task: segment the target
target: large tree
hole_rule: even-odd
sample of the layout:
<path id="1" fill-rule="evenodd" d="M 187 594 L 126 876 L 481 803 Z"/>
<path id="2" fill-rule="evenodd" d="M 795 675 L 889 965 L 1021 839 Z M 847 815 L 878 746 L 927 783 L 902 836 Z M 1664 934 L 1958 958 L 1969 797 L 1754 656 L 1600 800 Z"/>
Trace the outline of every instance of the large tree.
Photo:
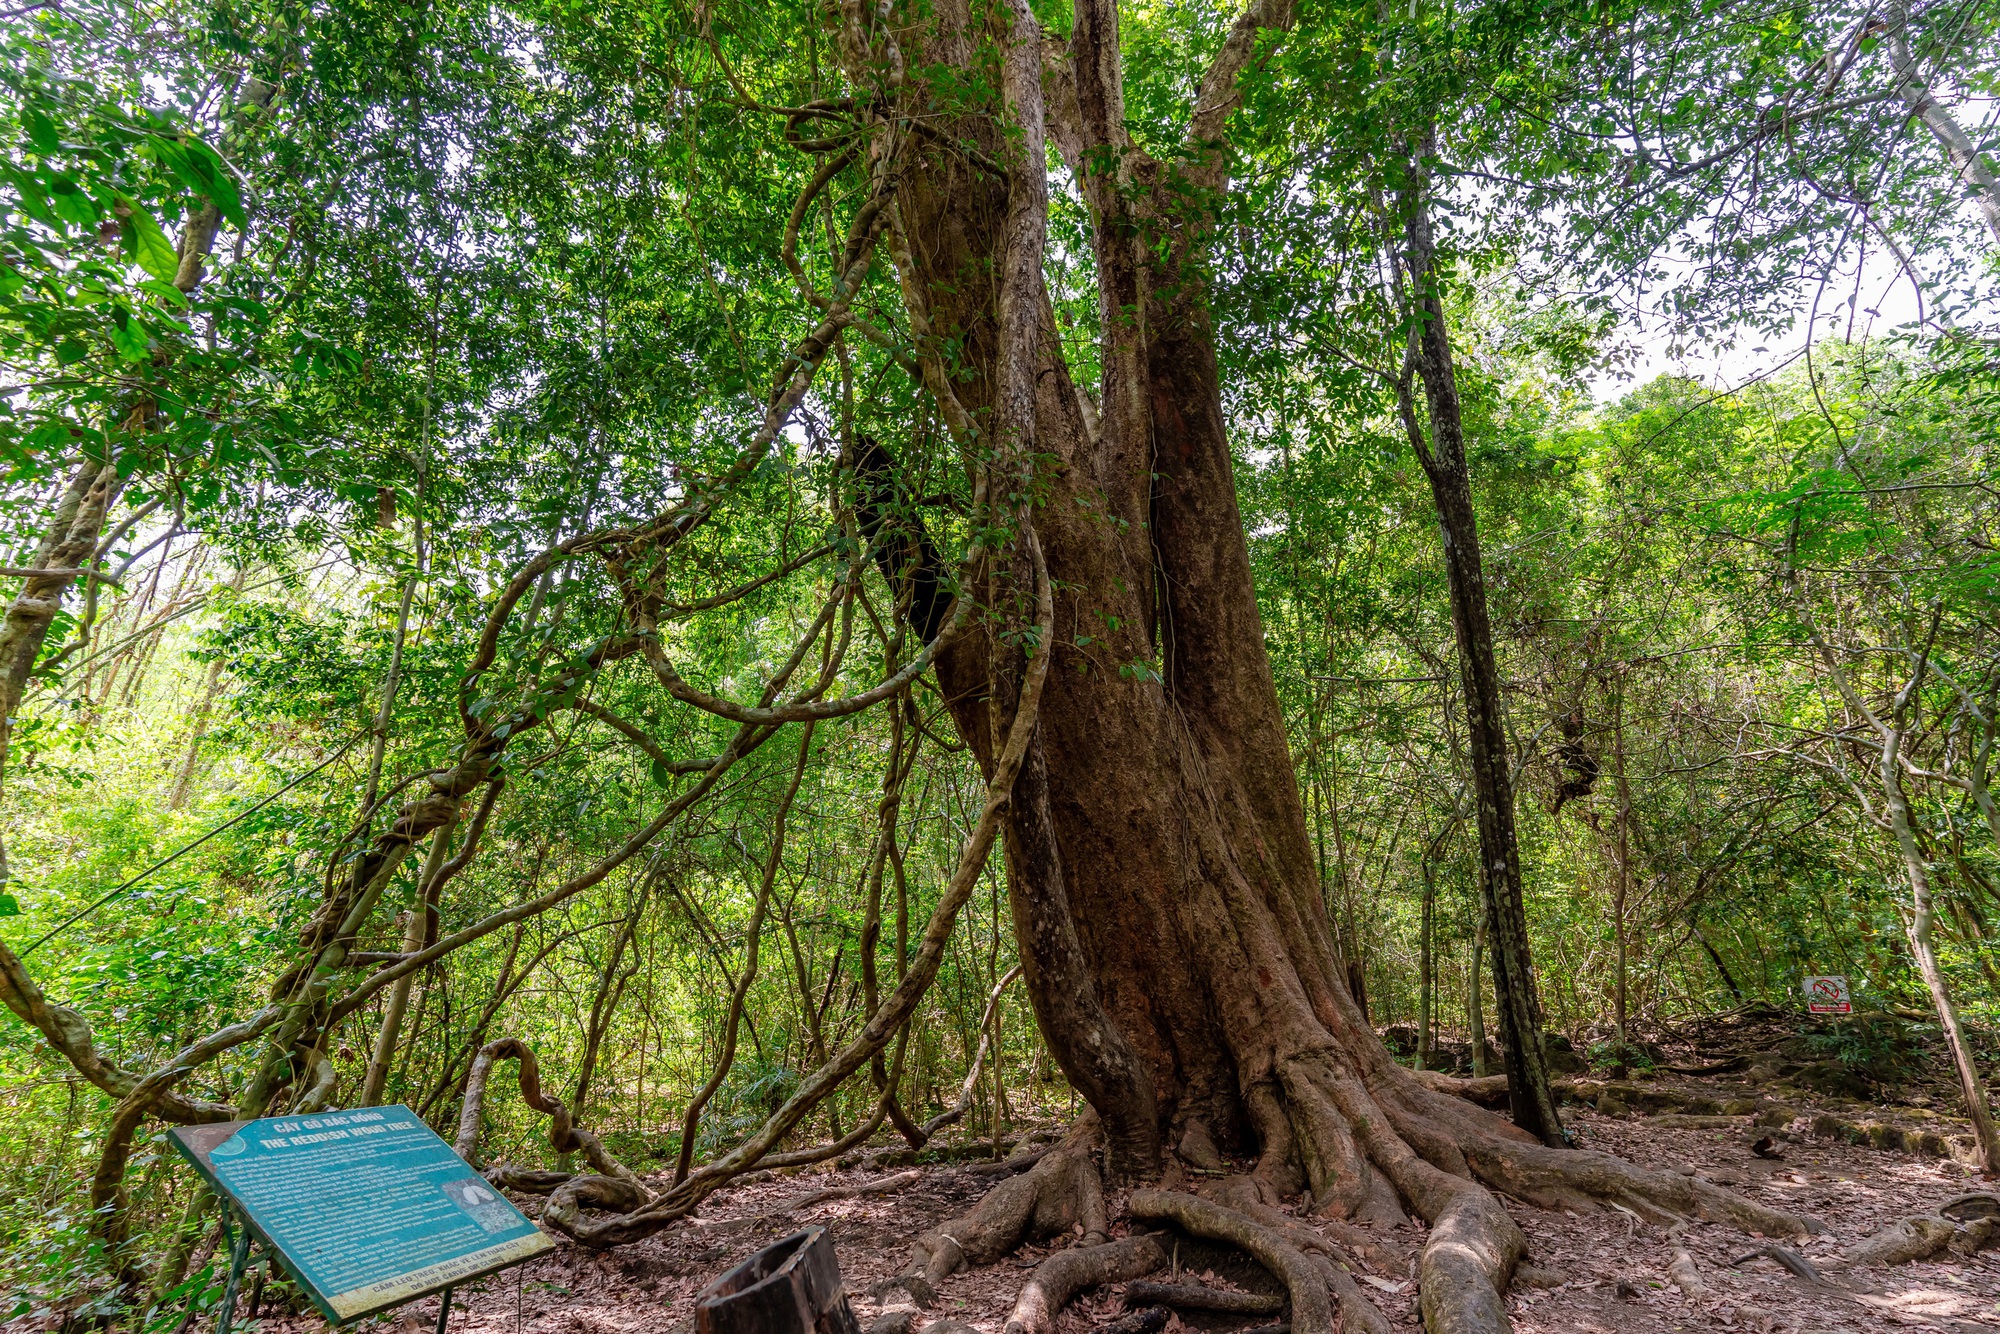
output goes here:
<path id="1" fill-rule="evenodd" d="M 1799 1226 L 1684 1177 L 1660 1178 L 1601 1155 L 1554 1149 L 1392 1062 L 1349 993 L 1328 922 L 1270 669 L 1235 488 L 1204 263 L 1228 176 L 1223 136 L 1246 72 L 1294 20 L 1291 4 L 1262 0 L 1238 18 L 1196 86 L 1177 150 L 1147 153 L 1128 133 L 1117 7 L 1109 0 L 1079 0 L 1067 44 L 1048 44 L 1025 3 L 993 11 L 947 2 L 878 23 L 851 10 L 843 37 L 905 305 L 926 379 L 974 465 L 1031 500 L 988 568 L 1028 585 L 1031 553 L 1045 561 L 1054 621 L 1037 640 L 1003 604 L 939 654 L 938 673 L 962 736 L 992 775 L 1029 656 L 1045 658 L 1038 717 L 1003 816 L 1010 894 L 1027 987 L 1051 1051 L 1101 1120 L 1108 1172 L 1125 1179 L 1217 1164 L 1219 1148 L 1255 1157 L 1253 1181 L 1282 1194 L 1307 1188 L 1321 1208 L 1339 1216 L 1400 1220 L 1407 1208 L 1433 1225 L 1422 1272 L 1425 1309 L 1434 1328 L 1504 1328 L 1500 1294 L 1525 1244 L 1486 1186 L 1542 1201 L 1596 1194 L 1654 1212 L 1699 1214 L 1787 1232 Z M 1088 203 L 1101 322 L 1099 387 L 1076 384 L 1044 281 L 1049 203 L 1045 142 L 1052 141 Z M 969 1248 L 956 1234 L 929 1248 L 936 1268 L 948 1271 Z M 968 106 L 963 88 L 999 87 L 999 106 Z"/>
<path id="2" fill-rule="evenodd" d="M 918 1247 L 930 1275 L 1005 1252 L 1030 1222 L 1068 1216 L 1102 1234 L 1093 1141 L 1114 1179 L 1177 1179 L 1181 1165 L 1213 1169 L 1227 1152 L 1255 1159 L 1220 1223 L 1189 1195 L 1134 1197 L 1134 1207 L 1197 1227 L 1249 1226 L 1262 1200 L 1303 1189 L 1336 1217 L 1430 1222 L 1421 1287 L 1433 1329 L 1503 1329 L 1501 1294 L 1526 1243 L 1492 1192 L 1545 1203 L 1604 1198 L 1660 1220 L 1697 1214 L 1780 1234 L 1803 1226 L 1688 1176 L 1650 1174 L 1603 1155 L 1557 1148 L 1390 1060 L 1354 999 L 1334 944 L 1264 643 L 1227 428 L 1208 263 L 1231 187 L 1226 135 L 1248 79 L 1295 21 L 1286 0 L 1261 0 L 1227 27 L 1165 134 L 1134 138 L 1115 0 L 1078 0 L 1067 40 L 1049 40 L 1023 0 L 993 8 L 945 0 L 926 6 L 844 7 L 809 35 L 837 50 L 846 91 L 773 108 L 732 75 L 741 109 L 784 125 L 786 143 L 819 159 L 792 208 L 781 251 L 815 322 L 795 343 L 735 460 L 702 474 L 689 467 L 665 510 L 606 524 L 586 502 L 570 535 L 517 569 L 496 599 L 455 703 L 463 747 L 379 831 L 364 817 L 268 1007 L 146 1079 L 98 1061 L 92 1079 L 120 1098 L 97 1202 L 108 1216 L 134 1130 L 148 1114 L 196 1118 L 311 1106 L 334 1088 L 325 1039 L 375 995 L 456 948 L 602 882 L 778 731 L 896 701 L 931 667 L 989 788 L 957 868 L 895 987 L 852 1038 L 749 1140 L 656 1197 L 612 1169 L 564 1184 L 543 1217 L 591 1245 L 618 1244 L 686 1216 L 706 1193 L 758 1163 L 832 1090 L 883 1053 L 912 1014 L 996 834 L 1003 840 L 1024 978 L 1049 1049 L 1095 1113 L 1060 1152 Z M 758 487 L 775 450 L 827 364 L 867 335 L 917 377 L 950 433 L 972 497 L 966 560 L 947 571 L 892 475 L 900 464 L 843 428 L 829 510 L 843 540 L 813 553 L 844 565 L 811 628 L 749 706 L 700 690 L 675 669 L 665 569 Z M 415 846 L 462 825 L 460 852 L 425 876 L 424 903 L 477 852 L 519 739 L 574 708 L 646 747 L 658 779 L 695 778 L 620 846 L 552 889 L 407 950 L 355 983 L 348 956 Z M 1049 290 L 1052 145 L 1086 203 L 1097 309 L 1096 387 L 1080 385 Z M 683 761 L 589 698 L 591 682 L 632 663 L 677 700 L 737 725 L 719 753 Z M 880 683 L 833 698 L 869 558 L 884 560 L 921 651 L 887 636 Z M 603 632 L 564 659 L 526 640 L 552 573 L 591 560 L 603 566 Z M 88 1032 L 0 951 L 7 1002 L 82 1066 L 94 1060 Z M 255 1041 L 263 1057 L 233 1109 L 196 1105 L 170 1093 L 203 1060 Z M 797 260 L 801 239 L 824 222 L 832 264 L 823 276 Z M 1328 1328 L 1325 1303 L 1294 1284 L 1296 1328 Z M 1349 1293 L 1348 1324 L 1380 1320 Z M 836 181 L 860 197 L 842 226 Z"/>

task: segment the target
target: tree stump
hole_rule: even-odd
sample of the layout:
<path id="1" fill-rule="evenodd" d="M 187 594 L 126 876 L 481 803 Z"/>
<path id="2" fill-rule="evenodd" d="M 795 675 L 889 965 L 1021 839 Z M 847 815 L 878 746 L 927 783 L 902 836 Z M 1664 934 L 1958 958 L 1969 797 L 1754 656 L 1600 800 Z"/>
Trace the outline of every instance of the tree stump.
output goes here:
<path id="1" fill-rule="evenodd" d="M 845 1296 L 834 1247 L 824 1228 L 815 1226 L 798 1231 L 758 1251 L 705 1287 L 698 1296 L 694 1310 L 697 1334 L 860 1334 L 859 1326 Z"/>

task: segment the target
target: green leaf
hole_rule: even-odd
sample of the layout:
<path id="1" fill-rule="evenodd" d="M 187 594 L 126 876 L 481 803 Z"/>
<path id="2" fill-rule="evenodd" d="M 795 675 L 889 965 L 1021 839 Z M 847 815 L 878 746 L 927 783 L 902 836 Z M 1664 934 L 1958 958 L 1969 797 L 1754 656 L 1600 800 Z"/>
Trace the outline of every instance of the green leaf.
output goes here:
<path id="1" fill-rule="evenodd" d="M 10 894 L 0 893 L 0 917 L 21 916 L 21 910 L 17 899 Z"/>
<path id="2" fill-rule="evenodd" d="M 655 784 L 663 787 L 671 786 L 673 776 L 664 762 L 656 760 L 652 762 L 650 773 Z"/>
<path id="3" fill-rule="evenodd" d="M 200 141 L 191 141 L 186 146 L 185 158 L 192 172 L 198 175 L 203 183 L 197 187 L 215 203 L 224 217 L 240 231 L 247 230 L 247 216 L 233 176 L 219 155 Z"/>
<path id="4" fill-rule="evenodd" d="M 179 142 L 162 137 L 154 137 L 151 142 L 156 156 L 189 188 L 213 201 L 221 214 L 240 230 L 247 228 L 247 220 L 236 184 L 227 167 L 216 153 L 198 140 Z"/>
<path id="5" fill-rule="evenodd" d="M 176 248 L 153 217 L 128 198 L 120 194 L 119 201 L 130 213 L 122 222 L 126 247 L 139 266 L 155 278 L 170 283 L 178 271 L 179 259 Z"/>
<path id="6" fill-rule="evenodd" d="M 170 307 L 185 310 L 190 304 L 186 296 L 170 283 L 152 277 L 139 284 L 140 288 L 159 299 Z"/>
<path id="7" fill-rule="evenodd" d="M 50 178 L 48 184 L 49 203 L 55 214 L 65 222 L 84 228 L 96 227 L 102 212 L 96 201 L 78 185 L 64 176 L 56 175 Z"/>
<path id="8" fill-rule="evenodd" d="M 110 338 L 115 348 L 125 360 L 135 362 L 145 360 L 149 353 L 149 341 L 145 329 L 124 310 L 114 309 Z"/>
<path id="9" fill-rule="evenodd" d="M 24 123 L 30 140 L 38 153 L 45 157 L 53 156 L 59 152 L 60 146 L 59 137 L 54 123 L 42 112 L 30 110 L 24 116 Z"/>
<path id="10" fill-rule="evenodd" d="M 0 166 L 0 179 L 4 179 L 15 187 L 18 193 L 20 207 L 35 220 L 52 229 L 61 230 L 61 222 L 50 208 L 45 193 L 38 182 L 28 174 L 5 166 Z"/>

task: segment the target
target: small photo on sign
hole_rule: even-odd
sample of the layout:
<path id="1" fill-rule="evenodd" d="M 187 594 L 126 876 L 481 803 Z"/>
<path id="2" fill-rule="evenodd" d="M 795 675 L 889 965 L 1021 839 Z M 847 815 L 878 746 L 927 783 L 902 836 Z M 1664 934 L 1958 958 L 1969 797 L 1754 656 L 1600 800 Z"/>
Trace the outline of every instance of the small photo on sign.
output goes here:
<path id="1" fill-rule="evenodd" d="M 441 1189 L 487 1233 L 506 1231 L 514 1226 L 519 1216 L 515 1209 L 489 1186 L 476 1179 L 469 1178 L 445 1183 Z"/>
<path id="2" fill-rule="evenodd" d="M 1805 979 L 1805 990 L 1809 1011 L 1814 1014 L 1846 1015 L 1852 1013 L 1851 996 L 1847 977 L 1841 975 L 1817 975 Z"/>

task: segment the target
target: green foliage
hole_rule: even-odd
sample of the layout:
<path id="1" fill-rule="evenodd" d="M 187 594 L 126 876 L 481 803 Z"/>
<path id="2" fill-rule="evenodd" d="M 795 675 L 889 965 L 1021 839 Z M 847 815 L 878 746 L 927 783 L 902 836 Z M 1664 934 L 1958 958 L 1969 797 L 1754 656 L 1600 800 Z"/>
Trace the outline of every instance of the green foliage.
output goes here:
<path id="1" fill-rule="evenodd" d="M 970 535 L 968 459 L 908 364 L 918 347 L 892 264 L 870 268 L 849 329 L 773 451 L 664 557 L 639 528 L 726 473 L 820 309 L 868 178 L 864 153 L 795 208 L 826 156 L 797 149 L 803 132 L 859 148 L 867 102 L 819 8 L 603 6 L 65 4 L 0 35 L 0 527 L 17 564 L 33 557 L 80 465 L 110 460 L 124 479 L 102 584 L 63 602 L 9 740 L 0 930 L 41 982 L 127 1068 L 144 1071 L 265 999 L 333 885 L 478 729 L 509 746 L 481 851 L 442 890 L 441 934 L 581 879 L 659 817 L 739 731 L 659 690 L 655 648 L 699 691 L 754 704 L 836 590 L 866 594 L 801 660 L 832 700 L 869 687 L 914 651 L 856 518 L 855 441 L 868 434 L 896 460 L 894 515 L 951 553 Z M 1863 8 L 1670 4 L 1308 6 L 1289 34 L 1265 34 L 1221 146 L 1232 179 L 1220 201 L 1178 176 L 1186 203 L 1218 210 L 1212 247 L 1175 280 L 1206 283 L 1261 613 L 1330 920 L 1382 1023 L 1415 1016 L 1422 894 L 1434 886 L 1434 1006 L 1447 1033 L 1467 1036 L 1480 896 L 1453 632 L 1432 499 L 1395 410 L 1410 308 L 1390 275 L 1407 246 L 1405 199 L 1425 166 L 1508 713 L 1534 947 L 1551 1024 L 1604 1061 L 1621 942 L 1636 1025 L 1795 990 L 1806 972 L 1843 971 L 1883 1004 L 1927 1004 L 1903 933 L 1908 883 L 1857 789 L 1868 757 L 1805 626 L 1827 626 L 1869 701 L 1891 700 L 1921 648 L 1909 784 L 1947 978 L 1970 1015 L 1999 1020 L 2000 851 L 1962 779 L 2000 668 L 1993 480 L 2000 411 L 1990 267 L 1950 170 L 1909 134 L 1880 48 L 1840 44 Z M 695 1135 L 705 1158 L 750 1134 L 862 1020 L 864 927 L 880 992 L 895 986 L 984 792 L 930 676 L 907 706 L 784 731 L 614 873 L 420 970 L 387 1093 L 448 1130 L 476 1047 L 504 1034 L 531 1041 L 549 1087 L 620 1154 L 672 1158 L 689 1098 L 713 1072 L 766 860 L 774 887 L 735 1061 Z M 0 1290 L 31 1317 L 121 1320 L 82 1201 L 110 1106 L 22 1024 L 0 1020 Z M 903 1106 L 919 1119 L 955 1101 L 987 996 L 1016 950 L 996 858 L 910 1031 Z M 1237 15 L 1206 3 L 1123 8 L 1129 133 L 1181 174 L 1192 92 Z M 1055 158 L 1048 294 L 1072 379 L 1100 385 L 1104 323 L 1089 209 Z M 1816 332 L 1813 355 L 1729 390 L 1673 375 L 1601 394 L 1631 362 L 1635 314 L 1695 347 Z M 1829 336 L 1807 290 L 1844 298 L 1861 236 L 1906 255 L 1925 321 L 1893 336 Z M 1990 15 L 1918 13 L 1912 38 L 1945 103 L 1994 87 Z M 1017 989 L 1002 1002 L 1000 1069 L 1016 1124 L 1074 1111 Z M 158 1255 L 194 1183 L 153 1141 L 130 1170 L 136 1254 Z M 1064 587 L 1054 661 L 1152 688 L 1171 659 L 1090 657 L 1116 625 Z M 999 110 L 994 51 L 961 71 L 912 66 L 928 127 Z M 501 1070 L 490 1087 L 484 1154 L 552 1166 L 546 1127 Z M 1887 1077 L 1908 1069 L 1911 1043 L 1854 1025 L 1815 1050 Z M 402 951 L 420 847 L 353 943 L 376 956 Z M 351 1100 L 383 1014 L 379 996 L 323 1038 Z M 859 1077 L 796 1134 L 802 1142 L 867 1120 L 877 1094 Z M 913 753 L 891 857 L 878 844 L 885 769 L 897 743 Z M 212 1263 L 146 1319 L 165 1331 L 217 1299 Z M 254 1047 L 202 1068 L 188 1093 L 234 1098 L 255 1066 Z M 188 292 L 183 237 L 212 205 L 217 238 Z M 602 555 L 630 567 L 666 560 L 649 601 L 624 595 Z M 808 748 L 782 849 L 773 831 L 800 744 Z M 954 370 L 986 329 L 937 331 Z M 624 530 L 588 557 L 557 548 L 605 525 Z M 1835 102 L 1820 90 L 1831 51 L 1853 54 Z M 175 851 L 185 854 L 89 912 L 106 893 Z"/>
<path id="2" fill-rule="evenodd" d="M 1924 1047 L 1939 1040 L 1942 1031 L 1935 1025 L 1913 1025 L 1889 1015 L 1862 1013 L 1847 1021 L 1834 1022 L 1822 1031 L 1805 1035 L 1807 1050 L 1820 1059 L 1831 1059 L 1879 1084 L 1893 1085 L 1919 1074 L 1929 1056 Z"/>

